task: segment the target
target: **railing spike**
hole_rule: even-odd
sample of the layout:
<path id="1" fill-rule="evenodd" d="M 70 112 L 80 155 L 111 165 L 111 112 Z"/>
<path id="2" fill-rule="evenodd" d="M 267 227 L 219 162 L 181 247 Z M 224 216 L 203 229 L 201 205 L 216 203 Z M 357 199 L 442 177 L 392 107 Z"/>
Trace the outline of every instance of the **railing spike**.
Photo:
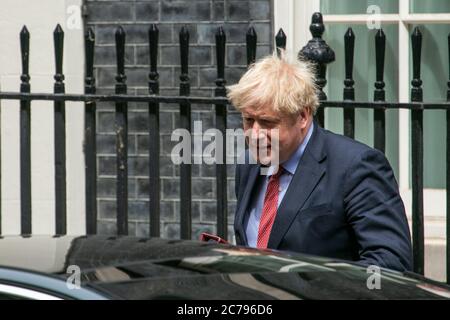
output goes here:
<path id="1" fill-rule="evenodd" d="M 354 86 L 353 73 L 354 50 L 355 40 L 355 36 L 353 32 L 352 28 L 348 28 L 348 29 L 344 36 L 345 52 L 345 75 L 346 79 L 344 81 L 345 86 L 344 95 L 344 100 L 354 100 L 354 91 L 353 84 Z"/>
<path id="2" fill-rule="evenodd" d="M 251 25 L 246 34 L 247 57 L 247 65 L 249 66 L 256 61 L 256 57 L 257 39 L 257 35 L 256 31 L 253 26 L 252 27 Z"/>
<path id="3" fill-rule="evenodd" d="M 343 97 L 344 101 L 346 100 L 355 101 L 355 95 L 353 75 L 353 71 L 354 51 L 355 37 L 352 28 L 348 28 L 344 36 L 345 54 L 345 78 L 344 82 L 345 88 L 344 87 Z M 344 134 L 350 138 L 354 138 L 355 116 L 355 110 L 352 108 L 344 108 Z"/>
<path id="4" fill-rule="evenodd" d="M 62 77 L 63 57 L 64 34 L 64 33 L 60 25 L 61 24 L 58 24 L 55 29 L 53 34 L 54 36 L 54 40 L 55 60 L 56 70 L 55 79 L 57 82 L 61 82 L 64 78 Z"/>
<path id="5" fill-rule="evenodd" d="M 28 83 L 29 79 L 30 79 L 29 72 L 29 45 L 30 35 L 28 30 L 26 26 L 24 25 L 20 33 L 20 39 L 22 63 L 22 75 L 21 80 L 24 82 Z"/>
<path id="6" fill-rule="evenodd" d="M 412 47 L 413 65 L 413 79 L 411 82 L 412 86 L 411 99 L 413 101 L 422 101 L 423 97 L 422 88 L 421 89 L 422 81 L 420 78 L 421 62 L 421 53 L 422 39 L 422 35 L 419 28 L 416 26 L 411 36 Z"/>
<path id="7" fill-rule="evenodd" d="M 122 26 L 119 26 L 116 30 L 115 34 L 116 50 L 117 67 L 118 71 L 118 75 L 115 79 L 119 82 L 124 82 L 125 80 L 124 76 L 125 54 L 125 43 L 126 35 L 124 30 Z"/>
<path id="8" fill-rule="evenodd" d="M 93 69 L 94 61 L 94 53 L 95 39 L 95 35 L 91 27 L 85 33 L 85 48 L 86 70 L 86 77 L 85 81 L 87 86 L 91 86 L 94 85 Z"/>
<path id="9" fill-rule="evenodd" d="M 216 43 L 216 49 L 217 71 L 217 79 L 216 84 L 221 87 L 224 83 L 224 79 L 225 57 L 225 50 L 226 36 L 224 31 L 222 27 L 218 27 L 215 37 Z M 217 81 L 221 81 L 218 84 Z"/>
<path id="10" fill-rule="evenodd" d="M 150 65 L 150 76 L 149 74 L 150 80 L 154 81 L 158 79 L 157 68 L 158 47 L 159 37 L 159 30 L 156 24 L 151 24 L 149 28 L 148 34 L 149 40 Z"/>
<path id="11" fill-rule="evenodd" d="M 374 101 L 385 101 L 385 89 L 384 91 L 385 84 L 383 79 L 384 75 L 385 47 L 386 38 L 384 33 L 381 27 L 376 33 L 375 38 L 375 42 L 376 76 L 374 96 Z M 386 132 L 385 117 L 385 109 L 378 110 L 374 110 L 374 147 L 384 153 L 385 151 Z"/>
<path id="12" fill-rule="evenodd" d="M 286 44 L 287 38 L 282 28 L 280 28 L 275 38 L 275 40 L 277 51 L 277 55 L 280 56 L 281 52 L 281 50 L 285 50 L 286 48 Z"/>
<path id="13" fill-rule="evenodd" d="M 189 43 L 190 35 L 188 30 L 186 26 L 183 26 L 180 31 L 179 36 L 180 51 L 181 65 L 181 74 L 180 79 L 183 81 L 187 81 L 186 77 L 187 77 L 188 72 L 189 52 Z"/>
<path id="14" fill-rule="evenodd" d="M 385 84 L 383 80 L 384 74 L 385 50 L 386 37 L 382 29 L 379 29 L 375 35 L 376 63 L 376 77 L 374 99 L 376 101 L 385 101 L 385 89 L 384 91 Z"/>

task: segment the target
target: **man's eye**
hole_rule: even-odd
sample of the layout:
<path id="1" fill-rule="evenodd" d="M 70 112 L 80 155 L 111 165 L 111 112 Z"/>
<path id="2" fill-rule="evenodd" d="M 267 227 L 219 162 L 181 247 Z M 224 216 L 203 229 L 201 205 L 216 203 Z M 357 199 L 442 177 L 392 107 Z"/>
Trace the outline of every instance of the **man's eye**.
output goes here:
<path id="1" fill-rule="evenodd" d="M 244 118 L 244 121 L 248 123 L 253 121 L 253 119 L 251 118 Z"/>
<path id="2" fill-rule="evenodd" d="M 269 120 L 261 120 L 260 122 L 262 126 L 264 126 L 269 127 L 274 125 L 274 122 Z"/>

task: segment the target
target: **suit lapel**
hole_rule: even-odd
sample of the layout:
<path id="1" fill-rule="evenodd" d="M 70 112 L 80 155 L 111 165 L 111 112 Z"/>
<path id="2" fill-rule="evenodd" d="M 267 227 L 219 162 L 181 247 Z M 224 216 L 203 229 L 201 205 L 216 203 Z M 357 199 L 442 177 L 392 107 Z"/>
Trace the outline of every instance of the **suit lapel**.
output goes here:
<path id="1" fill-rule="evenodd" d="M 240 202 L 236 217 L 237 222 L 236 227 L 237 231 L 240 233 L 245 245 L 248 245 L 247 237 L 244 228 L 244 217 L 250 202 L 251 194 L 260 172 L 260 165 L 252 165 L 249 170 L 248 178 L 248 182 L 246 185 L 243 196 Z"/>
<path id="2" fill-rule="evenodd" d="M 323 161 L 326 157 L 323 148 L 324 139 L 322 129 L 315 123 L 314 128 L 314 132 L 310 140 L 300 161 L 286 193 L 279 207 L 272 229 L 268 244 L 268 248 L 277 248 L 289 228 L 294 220 L 298 212 L 302 207 L 314 189 L 326 172 L 326 167 Z"/>

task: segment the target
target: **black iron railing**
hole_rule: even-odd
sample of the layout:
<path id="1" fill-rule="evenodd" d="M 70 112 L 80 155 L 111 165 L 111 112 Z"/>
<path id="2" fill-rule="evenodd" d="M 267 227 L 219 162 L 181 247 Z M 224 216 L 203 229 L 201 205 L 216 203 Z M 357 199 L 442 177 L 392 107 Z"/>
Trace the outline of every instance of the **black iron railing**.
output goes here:
<path id="1" fill-rule="evenodd" d="M 150 67 L 149 72 L 148 95 L 127 95 L 126 77 L 124 65 L 125 32 L 120 26 L 116 32 L 117 71 L 115 94 L 105 95 L 96 94 L 94 74 L 94 52 L 95 36 L 91 29 L 87 30 L 85 38 L 85 94 L 78 95 L 65 93 L 62 65 L 64 32 L 59 25 L 54 31 L 55 59 L 56 66 L 54 94 L 42 93 L 30 93 L 30 80 L 28 64 L 30 35 L 25 26 L 20 34 L 22 61 L 22 71 L 20 92 L 0 92 L 0 99 L 20 100 L 20 127 L 21 209 L 21 231 L 23 235 L 31 234 L 31 201 L 30 136 L 30 101 L 41 100 L 54 101 L 55 139 L 55 216 L 57 234 L 66 234 L 66 226 L 65 106 L 65 101 L 81 101 L 85 103 L 86 227 L 88 235 L 97 233 L 96 184 L 96 103 L 102 101 L 116 102 L 117 208 L 117 232 L 122 235 L 128 233 L 127 192 L 128 169 L 127 164 L 127 107 L 129 102 L 148 102 L 149 124 L 149 200 L 150 236 L 160 236 L 160 212 L 159 205 L 160 185 L 159 162 L 159 107 L 161 103 L 179 103 L 181 127 L 191 131 L 191 103 L 215 105 L 216 128 L 225 134 L 227 116 L 226 81 L 224 76 L 226 39 L 225 31 L 220 27 L 215 35 L 217 70 L 215 98 L 190 97 L 190 84 L 188 64 L 189 44 L 189 33 L 184 27 L 179 33 L 181 65 L 179 96 L 160 96 L 157 64 L 158 28 L 153 23 L 148 30 Z M 319 123 L 324 124 L 324 108 L 342 108 L 344 112 L 344 134 L 354 138 L 355 118 L 355 108 L 374 109 L 374 146 L 384 153 L 386 138 L 385 110 L 403 108 L 411 110 L 412 212 L 414 271 L 423 274 L 424 270 L 423 167 L 423 110 L 447 110 L 446 174 L 447 188 L 447 215 L 450 211 L 450 82 L 447 91 L 447 102 L 437 103 L 422 103 L 422 92 L 420 76 L 421 34 L 417 27 L 411 35 L 413 63 L 413 76 L 411 92 L 411 103 L 386 102 L 383 77 L 386 36 L 380 28 L 375 36 L 376 60 L 376 77 L 373 102 L 356 102 L 353 75 L 353 62 L 355 35 L 350 27 L 344 35 L 345 47 L 345 75 L 342 101 L 327 101 L 323 89 L 326 83 L 326 64 L 334 60 L 334 53 L 321 37 L 324 30 L 321 14 L 315 13 L 310 28 L 314 38 L 301 50 L 302 56 L 315 62 L 317 66 L 317 80 L 321 102 L 317 116 Z M 191 239 L 192 218 L 191 211 L 191 164 L 182 164 L 180 170 L 181 238 Z M 226 162 L 223 158 L 216 166 L 217 196 L 217 234 L 227 239 L 227 195 Z M 256 29 L 250 28 L 246 35 L 248 65 L 256 60 Z M 447 282 L 450 283 L 450 219 L 447 219 Z M 281 29 L 275 37 L 276 48 L 285 48 L 286 36 Z M 1 229 L 1 215 L 0 211 L 0 233 Z M 450 50 L 450 34 L 448 40 Z"/>
<path id="2" fill-rule="evenodd" d="M 125 46 L 126 36 L 122 27 L 118 28 L 115 35 L 116 43 L 117 69 L 115 94 L 105 95 L 96 94 L 94 74 L 94 56 L 95 36 L 92 30 L 88 29 L 85 35 L 85 57 L 86 61 L 85 80 L 85 94 L 66 94 L 64 86 L 63 63 L 63 46 L 64 32 L 58 24 L 54 32 L 55 62 L 56 67 L 54 93 L 30 93 L 30 79 L 28 63 L 30 34 L 25 26 L 20 34 L 22 62 L 21 92 L 0 92 L 0 100 L 20 100 L 21 108 L 20 162 L 21 168 L 21 235 L 32 234 L 31 211 L 30 126 L 30 111 L 31 101 L 44 100 L 54 102 L 55 176 L 55 234 L 66 234 L 66 212 L 65 101 L 80 101 L 85 103 L 85 127 L 86 223 L 86 234 L 95 234 L 97 230 L 97 192 L 96 179 L 97 175 L 96 156 L 96 103 L 104 101 L 115 102 L 116 125 L 115 130 L 116 134 L 117 178 L 116 190 L 117 212 L 117 234 L 122 235 L 128 234 L 128 200 L 127 183 L 128 179 L 127 148 L 128 123 L 127 112 L 129 102 L 148 102 L 149 122 L 149 177 L 151 187 L 149 191 L 150 207 L 149 212 L 150 226 L 149 235 L 160 236 L 160 192 L 159 157 L 160 153 L 159 138 L 159 103 L 177 103 L 180 107 L 181 127 L 191 131 L 191 104 L 215 104 L 216 128 L 225 136 L 228 103 L 225 86 L 225 55 L 226 37 L 223 29 L 219 28 L 216 34 L 217 74 L 215 98 L 190 97 L 190 80 L 188 70 L 189 34 L 187 28 L 182 28 L 179 35 L 181 60 L 180 91 L 179 96 L 160 96 L 157 66 L 158 38 L 159 32 L 157 26 L 152 24 L 148 30 L 150 63 L 148 95 L 127 95 L 125 67 Z M 180 168 L 181 234 L 182 239 L 190 239 L 192 232 L 191 199 L 191 164 L 181 164 Z M 217 165 L 216 175 L 217 185 L 217 233 L 223 237 L 227 238 L 227 197 L 226 162 L 223 158 Z M 251 28 L 246 40 L 250 42 L 249 58 L 254 62 L 256 50 L 256 32 Z M 0 213 L 0 235 L 1 233 L 1 211 Z"/>

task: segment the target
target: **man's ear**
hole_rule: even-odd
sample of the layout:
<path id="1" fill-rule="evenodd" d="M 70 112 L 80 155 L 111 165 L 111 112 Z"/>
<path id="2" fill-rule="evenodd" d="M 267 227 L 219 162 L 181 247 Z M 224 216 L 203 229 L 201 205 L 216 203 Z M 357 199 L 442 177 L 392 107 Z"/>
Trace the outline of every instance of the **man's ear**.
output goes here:
<path id="1" fill-rule="evenodd" d="M 309 110 L 303 110 L 299 113 L 298 118 L 299 116 L 298 120 L 300 123 L 302 128 L 306 128 L 307 125 L 311 116 Z"/>

